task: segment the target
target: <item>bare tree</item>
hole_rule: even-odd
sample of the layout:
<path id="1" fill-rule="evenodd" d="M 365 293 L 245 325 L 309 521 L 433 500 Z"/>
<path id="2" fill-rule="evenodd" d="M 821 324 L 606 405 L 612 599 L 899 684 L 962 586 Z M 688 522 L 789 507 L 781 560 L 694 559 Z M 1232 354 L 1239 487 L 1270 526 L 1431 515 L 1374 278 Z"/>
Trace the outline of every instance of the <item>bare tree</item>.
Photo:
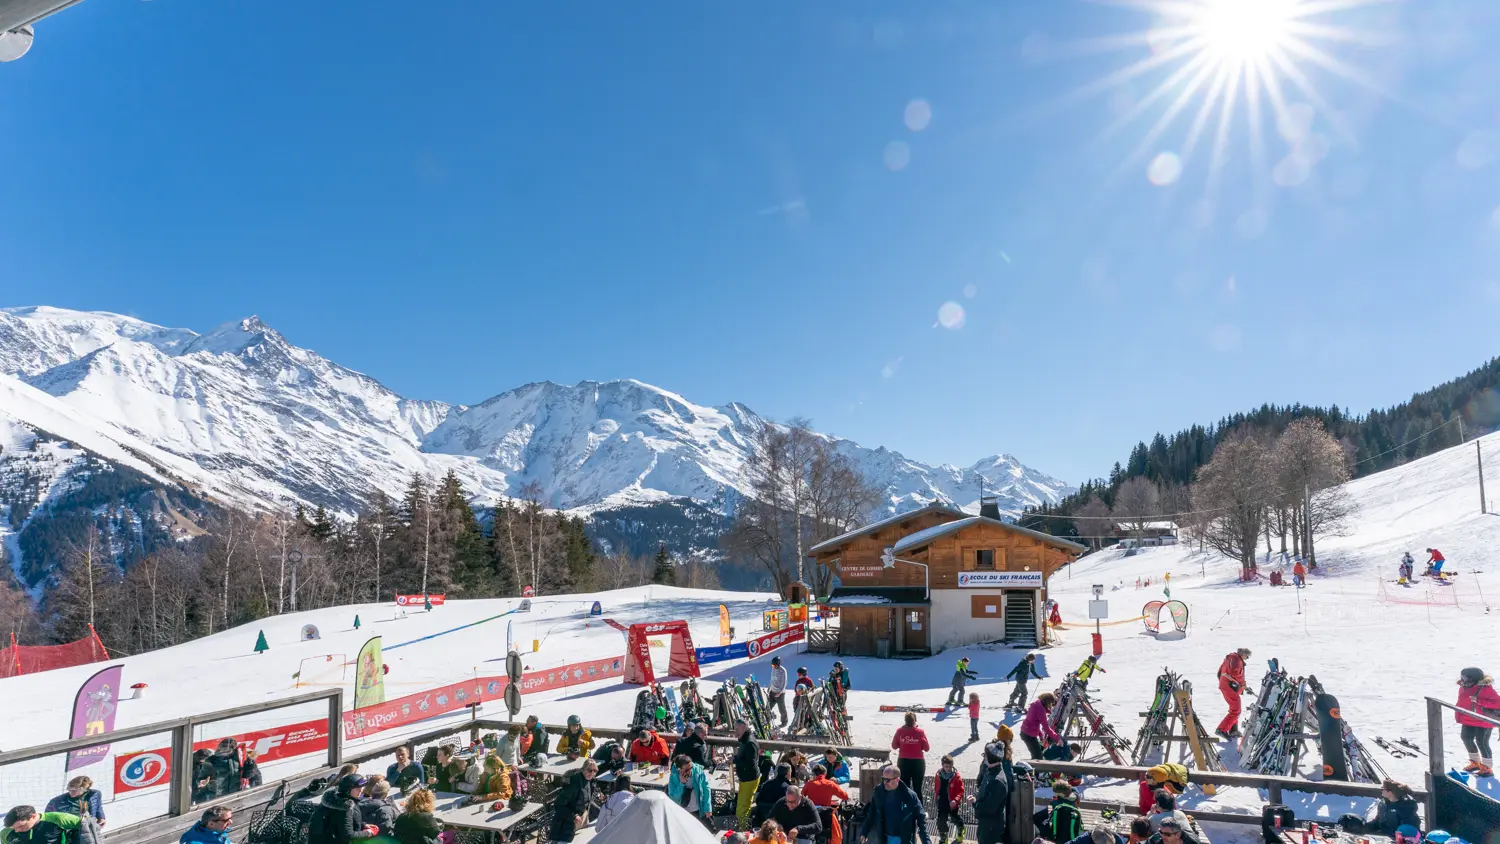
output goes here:
<path id="1" fill-rule="evenodd" d="M 1109 507 L 1094 493 L 1078 510 L 1073 519 L 1075 528 L 1081 536 L 1089 540 L 1095 550 L 1101 547 L 1101 541 L 1113 520 Z"/>
<path id="2" fill-rule="evenodd" d="M 1209 463 L 1200 469 L 1194 492 L 1194 507 L 1208 512 L 1202 535 L 1208 545 L 1241 562 L 1243 579 L 1253 579 L 1256 569 L 1255 556 L 1267 503 L 1276 488 L 1267 449 L 1256 439 L 1248 435 L 1234 434 L 1219 442 Z"/>
<path id="3" fill-rule="evenodd" d="M 108 543 L 96 524 L 89 522 L 79 542 L 69 541 L 68 561 L 62 570 L 57 587 L 50 596 L 51 607 L 54 611 L 53 634 L 61 640 L 68 641 L 86 636 L 90 628 L 97 630 L 119 574 L 109 550 Z"/>
<path id="4" fill-rule="evenodd" d="M 691 553 L 683 561 L 676 573 L 676 585 L 695 589 L 716 590 L 720 588 L 720 583 L 716 572 L 712 565 L 699 553 Z"/>
<path id="5" fill-rule="evenodd" d="M 1133 532 L 1139 546 L 1149 522 L 1157 518 L 1160 513 L 1160 495 L 1156 485 L 1142 476 L 1134 476 L 1125 481 L 1116 493 L 1112 513 L 1116 520 Z"/>
<path id="6" fill-rule="evenodd" d="M 645 561 L 629 553 L 629 549 L 622 545 L 615 548 L 608 554 L 602 556 L 599 562 L 599 575 L 602 587 L 606 589 L 620 589 L 644 584 L 649 578 L 649 567 Z"/>
<path id="7" fill-rule="evenodd" d="M 1313 494 L 1343 483 L 1350 478 L 1351 468 L 1347 452 L 1323 427 L 1321 422 L 1313 418 L 1304 418 L 1293 421 L 1276 441 L 1272 454 L 1273 468 L 1280 498 L 1297 502 L 1300 513 L 1299 532 L 1302 538 L 1303 551 L 1310 569 L 1316 567 Z M 1325 507 L 1326 512 L 1319 522 L 1325 522 L 1332 517 L 1331 528 L 1349 514 L 1346 505 Z"/>

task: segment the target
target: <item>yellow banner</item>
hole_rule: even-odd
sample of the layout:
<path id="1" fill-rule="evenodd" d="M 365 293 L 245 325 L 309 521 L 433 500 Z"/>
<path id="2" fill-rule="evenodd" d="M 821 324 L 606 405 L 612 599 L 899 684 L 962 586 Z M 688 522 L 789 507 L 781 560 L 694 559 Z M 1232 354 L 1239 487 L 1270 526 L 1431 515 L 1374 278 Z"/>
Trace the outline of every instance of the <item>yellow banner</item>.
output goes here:
<path id="1" fill-rule="evenodd" d="M 732 636 L 731 634 L 729 613 L 726 605 L 720 603 L 719 610 L 720 618 L 719 645 L 724 646 L 730 644 Z"/>
<path id="2" fill-rule="evenodd" d="M 367 641 L 360 651 L 356 661 L 356 672 L 354 698 L 354 709 L 385 703 L 384 672 L 381 637 L 376 636 Z"/>

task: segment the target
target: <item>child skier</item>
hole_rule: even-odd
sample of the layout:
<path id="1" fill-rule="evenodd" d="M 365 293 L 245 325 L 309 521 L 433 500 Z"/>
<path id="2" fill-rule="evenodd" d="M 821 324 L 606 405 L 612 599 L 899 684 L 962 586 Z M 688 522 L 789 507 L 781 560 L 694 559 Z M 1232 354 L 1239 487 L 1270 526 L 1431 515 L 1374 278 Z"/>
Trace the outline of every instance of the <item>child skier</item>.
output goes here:
<path id="1" fill-rule="evenodd" d="M 1398 582 L 1402 585 L 1409 585 L 1413 578 L 1415 562 L 1409 551 L 1403 554 L 1399 568 L 1399 578 Z"/>
<path id="2" fill-rule="evenodd" d="M 1025 708 L 1028 694 L 1027 683 L 1030 678 L 1042 679 L 1041 675 L 1037 673 L 1034 664 L 1035 654 L 1027 654 L 1021 661 L 1004 679 L 1013 679 L 1017 682 L 1005 709 L 1020 711 Z"/>
<path id="3" fill-rule="evenodd" d="M 1293 577 L 1294 583 L 1297 588 L 1301 588 L 1305 585 L 1306 569 L 1299 558 L 1294 565 L 1293 570 Z"/>
<path id="4" fill-rule="evenodd" d="M 971 731 L 970 742 L 976 742 L 980 740 L 978 729 L 980 714 L 980 699 L 977 693 L 969 693 L 968 710 L 971 727 Z"/>
<path id="5" fill-rule="evenodd" d="M 963 706 L 966 682 L 978 678 L 977 674 L 969 670 L 969 659 L 966 655 L 958 660 L 953 678 L 949 696 L 946 702 L 947 706 Z"/>
<path id="6" fill-rule="evenodd" d="M 1090 654 L 1084 661 L 1077 670 L 1075 674 L 1081 686 L 1086 688 L 1090 679 L 1095 671 L 1106 673 L 1108 672 L 1098 665 L 1098 656 Z"/>

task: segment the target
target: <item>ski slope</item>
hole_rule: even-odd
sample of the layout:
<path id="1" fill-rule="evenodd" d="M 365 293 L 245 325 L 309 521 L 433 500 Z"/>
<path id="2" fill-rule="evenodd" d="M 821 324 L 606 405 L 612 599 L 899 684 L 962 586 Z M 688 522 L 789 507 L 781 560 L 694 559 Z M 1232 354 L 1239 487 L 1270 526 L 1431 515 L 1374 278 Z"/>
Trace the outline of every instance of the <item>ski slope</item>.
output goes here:
<path id="1" fill-rule="evenodd" d="M 1078 666 L 1090 650 L 1087 604 L 1093 583 L 1103 584 L 1114 624 L 1104 627 L 1104 672 L 1090 684 L 1100 711 L 1124 738 L 1134 740 L 1158 674 L 1167 665 L 1193 683 L 1197 708 L 1210 730 L 1226 710 L 1214 679 L 1222 656 L 1238 647 L 1252 648 L 1248 683 L 1257 689 L 1268 658 L 1277 657 L 1293 675 L 1313 674 L 1340 700 L 1345 718 L 1389 775 L 1420 787 L 1426 758 L 1393 759 L 1373 744 L 1374 736 L 1410 738 L 1425 746 L 1425 695 L 1453 701 L 1457 672 L 1470 664 L 1500 673 L 1493 646 L 1498 622 L 1485 603 L 1500 598 L 1500 575 L 1482 564 L 1500 543 L 1500 516 L 1479 514 L 1473 443 L 1346 485 L 1358 508 L 1346 536 L 1324 538 L 1319 545 L 1320 566 L 1305 589 L 1237 583 L 1238 563 L 1188 546 L 1093 553 L 1054 577 L 1049 588 L 1067 622 L 1058 645 L 1038 651 L 1037 667 L 1050 680 L 1032 684 L 1033 696 Z M 535 599 L 532 612 L 475 623 L 515 608 L 517 600 L 457 601 L 426 612 L 372 604 L 300 613 L 269 619 L 177 647 L 126 658 L 124 683 L 148 682 L 146 699 L 122 702 L 117 726 L 129 726 L 296 694 L 292 676 L 306 658 L 338 653 L 351 660 L 370 635 L 382 635 L 387 652 L 389 698 L 468 678 L 501 674 L 507 621 L 521 650 L 540 644 L 524 661 L 531 670 L 622 654 L 625 637 L 586 611 L 594 599 L 602 602 L 604 615 L 623 624 L 685 618 L 699 647 L 717 644 L 718 603 L 725 602 L 740 640 L 760 629 L 760 612 L 773 595 L 645 587 L 612 592 Z M 1012 686 L 998 681 L 1023 656 L 1023 650 L 980 645 L 917 660 L 844 659 L 852 673 L 851 730 L 858 745 L 886 747 L 903 716 L 879 711 L 881 704 L 942 704 L 956 659 L 967 653 L 981 679 L 968 687 L 981 695 L 986 741 L 1001 721 L 1016 722 L 1001 709 Z M 73 693 L 100 666 L 86 666 L 0 681 L 9 717 L 0 723 L 0 749 L 65 739 Z M 623 726 L 629 721 L 637 688 L 610 680 L 527 697 L 523 711 L 553 723 L 577 713 L 587 725 Z M 920 716 L 936 757 L 951 752 L 966 776 L 976 770 L 983 745 L 969 742 L 967 712 Z M 1147 601 L 1159 598 L 1168 572 L 1172 597 L 1187 602 L 1193 618 L 1186 636 L 1149 636 L 1135 618 Z M 1421 561 L 1424 547 L 1442 548 L 1457 576 L 1453 585 L 1397 586 L 1394 581 L 1399 554 L 1408 549 Z M 0 770 L 0 801 L 41 800 L 60 789 L 65 777 L 57 770 L 29 782 Z M 1183 808 L 1258 813 L 1262 798 L 1249 790 L 1223 789 L 1211 799 L 1193 789 Z M 705 665 L 705 693 L 728 676 L 768 675 L 768 659 Z M 1331 819 L 1366 806 L 1361 800 L 1307 797 L 1297 812 Z M 1085 787 L 1085 797 L 1135 803 L 1133 784 Z M 826 674 L 834 656 L 782 652 L 790 668 L 805 664 L 815 676 Z M 1258 840 L 1251 827 L 1209 828 L 1215 843 Z M 1447 722 L 1448 764 L 1463 764 L 1456 725 Z M 300 642 L 299 629 L 309 622 L 321 628 L 321 640 Z M 252 648 L 258 629 L 264 629 L 272 649 L 258 656 Z M 103 765 L 89 773 L 101 787 L 109 778 Z M 1500 437 L 1485 439 L 1486 456 L 1500 449 Z M 368 739 L 383 742 L 402 735 L 399 729 Z M 405 731 L 424 731 L 441 722 L 426 721 Z"/>

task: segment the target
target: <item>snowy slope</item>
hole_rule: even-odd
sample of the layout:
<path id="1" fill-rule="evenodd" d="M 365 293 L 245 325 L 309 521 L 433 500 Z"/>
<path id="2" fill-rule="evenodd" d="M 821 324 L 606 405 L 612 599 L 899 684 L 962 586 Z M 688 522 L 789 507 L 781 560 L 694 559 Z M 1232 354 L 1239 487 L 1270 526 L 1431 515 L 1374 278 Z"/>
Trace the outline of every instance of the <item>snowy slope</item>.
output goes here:
<path id="1" fill-rule="evenodd" d="M 517 494 L 527 483 L 538 482 L 552 507 L 583 510 L 684 498 L 717 501 L 726 490 L 748 491 L 745 467 L 754 433 L 768 422 L 740 404 L 706 408 L 664 390 L 634 381 L 529 384 L 468 408 L 403 398 L 374 380 L 294 345 L 255 317 L 230 323 L 202 336 L 118 316 L 43 308 L 0 310 L 0 371 L 16 374 L 84 414 L 171 454 L 193 461 L 234 487 L 267 503 L 291 499 L 349 513 L 377 489 L 396 496 L 413 473 L 439 474 L 453 468 L 480 504 Z M 886 495 L 884 510 L 906 509 L 937 500 L 976 507 L 980 481 L 999 494 L 1005 513 L 1057 498 L 1069 488 L 1003 454 L 966 468 L 925 466 L 891 451 L 836 441 Z"/>
<path id="2" fill-rule="evenodd" d="M 1037 668 L 1050 679 L 1032 685 L 1033 695 L 1078 666 L 1089 652 L 1087 605 L 1092 583 L 1104 584 L 1111 609 L 1101 673 L 1091 685 L 1102 713 L 1127 740 L 1135 737 L 1156 676 L 1167 665 L 1194 683 L 1196 707 L 1211 727 L 1225 712 L 1213 678 L 1225 652 L 1251 647 L 1250 684 L 1258 687 L 1266 658 L 1277 657 L 1295 675 L 1315 674 L 1341 701 L 1344 717 L 1367 745 L 1377 736 L 1425 741 L 1424 694 L 1451 701 L 1458 669 L 1475 664 L 1493 672 L 1495 621 L 1484 600 L 1500 595 L 1500 572 L 1479 570 L 1500 544 L 1500 517 L 1478 513 L 1473 443 L 1347 485 L 1359 509 L 1348 536 L 1323 541 L 1323 563 L 1304 590 L 1237 583 L 1235 562 L 1188 547 L 1101 552 L 1084 558 L 1049 584 L 1067 622 L 1060 645 L 1038 651 Z M 368 636 L 380 633 L 389 647 L 492 615 L 513 605 L 507 601 L 459 602 L 401 619 L 392 605 L 344 607 L 269 619 L 174 648 L 124 659 L 126 683 L 150 682 L 151 697 L 122 705 L 122 724 L 137 724 L 244 701 L 293 695 L 291 675 L 306 657 L 354 653 Z M 741 637 L 759 627 L 759 609 L 767 596 L 651 587 L 610 593 L 543 598 L 526 621 L 516 620 L 516 640 L 543 643 L 527 665 L 544 667 L 621 653 L 622 635 L 583 614 L 597 596 L 607 616 L 623 622 L 686 618 L 702 644 L 713 641 L 719 601 L 727 602 Z M 977 645 L 921 660 L 844 659 L 854 675 L 850 703 L 854 740 L 862 746 L 886 747 L 902 715 L 878 711 L 881 704 L 941 704 L 958 655 L 969 654 L 981 678 L 969 687 L 981 696 L 984 736 L 1017 719 L 1000 711 L 1011 686 L 997 680 L 1018 663 L 1021 650 Z M 391 694 L 417 690 L 467 676 L 497 674 L 504 633 L 500 621 L 389 652 Z M 0 723 L 0 748 L 61 738 L 68 720 L 61 706 L 93 668 L 77 668 L 0 681 L 13 717 Z M 554 723 L 578 713 L 587 725 L 623 726 L 632 712 L 635 687 L 609 681 L 528 698 L 524 712 Z M 1392 583 L 1399 552 L 1439 546 L 1459 573 L 1455 585 L 1402 588 Z M 1173 596 L 1188 603 L 1193 621 L 1185 638 L 1148 636 L 1135 618 L 1144 602 L 1159 597 L 1168 572 Z M 952 753 L 967 776 L 976 768 L 981 745 L 969 743 L 966 716 L 921 716 L 934 755 Z M 1183 801 L 1187 809 L 1258 812 L 1261 795 L 1229 788 L 1208 799 L 1195 789 Z M 1302 814 L 1331 818 L 1364 808 L 1361 801 L 1288 795 Z M 755 673 L 764 681 L 769 669 L 763 660 L 707 666 L 704 684 Z M 1392 759 L 1377 748 L 1371 752 L 1392 776 L 1419 784 L 1426 759 Z M 1134 802 L 1135 784 L 1086 785 L 1085 797 Z M 1247 827 L 1210 828 L 1215 844 L 1257 841 Z M 800 653 L 788 661 L 825 674 L 834 656 Z M 299 644 L 296 630 L 309 621 L 322 627 L 322 641 Z M 1460 762 L 1456 726 L 1448 722 L 1448 763 Z M 272 644 L 264 656 L 249 653 L 259 628 Z M 1500 460 L 1499 435 L 1484 440 L 1487 459 Z M 0 801 L 31 794 L 10 794 L 0 776 Z M 357 612 L 365 624 L 356 632 L 350 623 Z"/>

